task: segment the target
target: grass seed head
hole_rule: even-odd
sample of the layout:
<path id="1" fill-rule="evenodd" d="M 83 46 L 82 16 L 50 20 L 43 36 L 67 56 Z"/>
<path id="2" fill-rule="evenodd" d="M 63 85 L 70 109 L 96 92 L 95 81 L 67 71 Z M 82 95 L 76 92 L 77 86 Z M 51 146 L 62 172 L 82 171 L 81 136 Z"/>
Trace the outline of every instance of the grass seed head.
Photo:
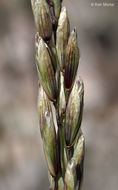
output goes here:
<path id="1" fill-rule="evenodd" d="M 83 111 L 84 97 L 84 87 L 83 82 L 80 78 L 76 80 L 77 73 L 79 61 L 79 51 L 77 39 L 77 33 L 75 28 L 70 35 L 70 27 L 67 12 L 65 7 L 61 8 L 62 6 L 62 0 L 31 0 L 32 8 L 37 32 L 35 37 L 36 63 L 37 70 L 40 83 L 39 93 L 38 100 L 38 113 L 40 128 L 41 135 L 43 143 L 43 147 L 48 168 L 48 170 L 50 185 L 49 190 L 80 190 L 82 182 L 83 174 L 84 154 L 85 144 L 83 135 L 80 127 L 81 125 Z"/>

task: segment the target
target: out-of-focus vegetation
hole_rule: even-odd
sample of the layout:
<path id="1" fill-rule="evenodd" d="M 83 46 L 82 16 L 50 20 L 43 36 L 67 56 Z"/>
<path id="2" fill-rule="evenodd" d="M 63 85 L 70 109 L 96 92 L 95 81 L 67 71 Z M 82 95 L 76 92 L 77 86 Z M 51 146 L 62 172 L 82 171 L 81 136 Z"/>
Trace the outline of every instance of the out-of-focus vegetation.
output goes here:
<path id="1" fill-rule="evenodd" d="M 0 3 L 0 190 L 32 190 L 47 189 L 48 187 L 47 172 L 45 161 L 41 147 L 40 135 L 38 126 L 37 107 L 37 77 L 34 56 L 34 38 L 35 30 L 31 8 L 30 1 L 24 0 L 9 0 L 11 1 L 1 0 Z M 100 190 L 98 189 L 111 190 L 115 190 L 118 185 L 117 175 L 118 177 L 118 154 L 117 147 L 118 129 L 117 127 L 118 119 L 117 115 L 118 111 L 118 97 L 117 99 L 118 89 L 117 87 L 118 81 L 118 24 L 117 20 L 118 14 L 118 5 L 116 1 L 112 0 L 112 2 L 115 2 L 115 6 L 111 8 L 96 7 L 92 8 L 89 3 L 92 1 L 74 0 L 65 0 L 64 3 L 67 7 L 70 19 L 71 27 L 77 26 L 78 32 L 79 45 L 81 53 L 81 59 L 78 74 L 82 75 L 85 83 L 85 106 L 82 126 L 86 139 L 86 148 L 85 167 L 84 184 L 83 189 Z"/>

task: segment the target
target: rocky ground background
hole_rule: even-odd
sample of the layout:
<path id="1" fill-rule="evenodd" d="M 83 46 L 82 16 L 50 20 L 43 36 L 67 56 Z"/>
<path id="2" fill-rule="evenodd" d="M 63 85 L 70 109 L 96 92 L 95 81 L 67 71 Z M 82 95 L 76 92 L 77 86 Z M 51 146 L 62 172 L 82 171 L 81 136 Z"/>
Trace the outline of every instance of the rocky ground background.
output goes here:
<path id="1" fill-rule="evenodd" d="M 37 78 L 34 54 L 34 39 L 35 29 L 31 10 L 30 1 L 26 0 L 0 0 L 0 190 L 48 190 L 47 170 L 42 149 L 41 139 L 39 130 L 37 112 Z M 116 5 L 113 7 L 91 7 L 91 3 L 96 1 L 84 0 L 65 0 L 64 3 L 67 7 L 72 29 L 75 25 L 78 30 L 78 40 L 81 53 L 81 58 L 78 75 L 81 75 L 85 83 L 85 104 L 83 121 L 82 126 L 86 141 L 85 171 L 84 176 L 83 190 L 112 190 L 116 190 L 118 185 L 118 110 L 118 18 L 118 4 L 116 0 L 110 0 Z"/>

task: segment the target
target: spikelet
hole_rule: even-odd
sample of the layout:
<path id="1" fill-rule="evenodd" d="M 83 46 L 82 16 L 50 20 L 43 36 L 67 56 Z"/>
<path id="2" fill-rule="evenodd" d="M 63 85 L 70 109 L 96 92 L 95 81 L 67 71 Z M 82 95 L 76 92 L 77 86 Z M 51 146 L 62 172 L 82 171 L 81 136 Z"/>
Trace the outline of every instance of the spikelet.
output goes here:
<path id="1" fill-rule="evenodd" d="M 77 36 L 76 29 L 74 29 L 71 33 L 69 37 L 68 44 L 66 50 L 66 60 L 65 67 L 64 82 L 66 90 L 70 90 L 72 87 L 74 80 L 75 79 L 78 67 L 79 59 L 79 52 L 77 40 Z"/>
<path id="2" fill-rule="evenodd" d="M 45 41 L 50 40 L 52 33 L 52 26 L 50 14 L 50 11 L 46 0 L 34 0 L 30 1 L 32 2 L 32 8 L 34 16 L 35 24 L 37 31 L 39 34 Z"/>
<path id="3" fill-rule="evenodd" d="M 42 85 L 39 89 L 38 104 L 38 112 L 40 127 L 41 134 L 43 141 L 43 146 L 46 159 L 48 167 L 49 170 L 52 176 L 56 176 L 56 174 L 58 167 L 56 151 L 57 147 L 56 146 L 56 134 L 53 119 L 52 109 L 49 101 L 42 87 Z"/>
<path id="4" fill-rule="evenodd" d="M 70 31 L 69 19 L 68 18 L 67 12 L 65 7 L 63 7 L 61 11 L 58 23 L 57 34 L 56 45 L 58 58 L 60 67 L 60 69 L 63 73 L 64 72 L 65 60 L 65 53 L 67 44 Z"/>
<path id="5" fill-rule="evenodd" d="M 36 38 L 35 42 L 36 46 L 36 58 L 37 68 L 39 79 L 47 95 L 50 100 L 55 102 L 58 94 L 57 93 L 56 81 L 54 71 L 51 60 L 48 50 L 47 46 L 44 42 L 43 39 L 37 36 L 38 35 L 37 33 L 35 40 Z"/>
<path id="6" fill-rule="evenodd" d="M 76 81 L 74 85 L 71 93 L 69 99 L 66 111 L 66 115 L 65 130 L 65 138 L 66 144 L 68 147 L 72 146 L 75 140 L 81 124 L 83 108 L 83 100 L 84 90 L 83 83 L 81 79 L 80 79 Z"/>

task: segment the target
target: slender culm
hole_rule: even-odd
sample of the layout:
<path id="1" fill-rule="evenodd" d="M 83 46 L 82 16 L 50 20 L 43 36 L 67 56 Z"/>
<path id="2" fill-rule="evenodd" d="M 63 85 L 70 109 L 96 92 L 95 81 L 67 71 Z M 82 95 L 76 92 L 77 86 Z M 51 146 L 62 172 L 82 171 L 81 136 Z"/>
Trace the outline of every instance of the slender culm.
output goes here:
<path id="1" fill-rule="evenodd" d="M 75 28 L 70 33 L 70 27 L 69 20 L 67 12 L 66 7 L 62 7 L 62 0 L 31 0 L 32 9 L 36 28 L 35 43 L 35 51 L 36 65 L 39 81 L 38 106 L 38 113 L 40 129 L 44 152 L 47 165 L 50 185 L 49 190 L 80 190 L 82 186 L 83 173 L 84 163 L 85 140 L 81 129 L 81 125 L 83 113 L 84 99 L 84 83 L 80 77 L 77 73 L 79 64 L 79 60 L 80 56 L 77 37 L 77 32 Z"/>

